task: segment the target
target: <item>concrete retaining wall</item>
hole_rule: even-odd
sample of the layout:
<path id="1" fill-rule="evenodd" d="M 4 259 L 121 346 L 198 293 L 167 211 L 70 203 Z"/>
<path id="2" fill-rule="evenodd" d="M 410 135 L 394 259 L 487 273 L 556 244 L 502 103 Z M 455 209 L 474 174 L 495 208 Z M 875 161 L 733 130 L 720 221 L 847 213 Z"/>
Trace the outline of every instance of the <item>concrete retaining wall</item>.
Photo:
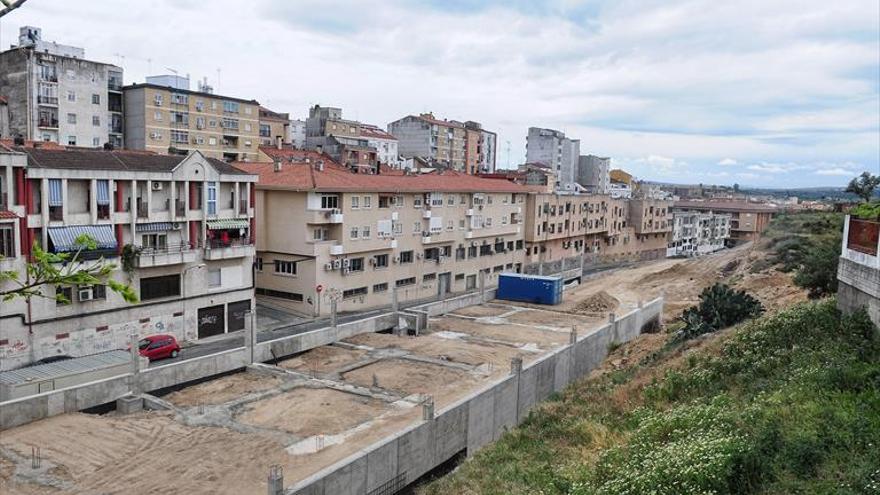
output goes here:
<path id="1" fill-rule="evenodd" d="M 447 299 L 428 303 L 410 308 L 416 312 L 421 311 L 427 312 L 428 316 L 436 316 L 448 313 L 469 306 L 477 305 L 495 299 L 496 288 L 487 288 L 482 295 L 480 292 L 473 292 L 459 296 L 451 297 Z"/>
<path id="2" fill-rule="evenodd" d="M 496 440 L 508 430 L 523 421 L 533 407 L 574 380 L 600 365 L 607 355 L 612 342 L 625 342 L 637 336 L 646 322 L 662 317 L 663 299 L 656 299 L 579 338 L 574 344 L 563 347 L 524 368 L 477 391 L 465 398 L 437 412 L 434 419 L 416 424 L 320 471 L 296 483 L 284 492 L 289 495 L 363 495 L 392 480 L 402 479 L 410 483 L 465 449 L 469 456 L 487 444 Z"/>

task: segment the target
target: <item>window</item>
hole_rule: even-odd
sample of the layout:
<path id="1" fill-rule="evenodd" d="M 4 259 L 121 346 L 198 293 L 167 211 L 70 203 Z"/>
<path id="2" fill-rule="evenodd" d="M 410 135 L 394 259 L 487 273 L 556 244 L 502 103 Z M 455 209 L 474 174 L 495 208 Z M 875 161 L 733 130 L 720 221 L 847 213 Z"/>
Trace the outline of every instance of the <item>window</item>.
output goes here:
<path id="1" fill-rule="evenodd" d="M 465 230 L 466 226 L 466 222 L 465 219 L 460 219 L 459 222 L 459 230 Z"/>
<path id="2" fill-rule="evenodd" d="M 250 123 L 245 123 L 244 128 L 244 130 L 248 132 L 252 131 L 252 127 Z"/>
<path id="3" fill-rule="evenodd" d="M 417 282 L 416 281 L 415 277 L 410 277 L 408 278 L 402 279 L 398 279 L 395 283 L 396 287 L 402 287 L 406 286 L 413 285 Z"/>
<path id="4" fill-rule="evenodd" d="M 75 102 L 76 100 L 76 93 L 73 91 L 68 91 L 67 96 L 67 100 L 70 102 Z"/>
<path id="5" fill-rule="evenodd" d="M 447 230 L 450 231 L 454 230 L 454 220 L 448 220 L 447 225 Z"/>
<path id="6" fill-rule="evenodd" d="M 208 120 L 208 126 L 212 128 L 216 128 L 217 126 L 217 120 L 213 119 L 209 119 L 211 120 Z"/>
<path id="7" fill-rule="evenodd" d="M 454 206 L 455 204 L 455 196 L 450 195 L 450 196 L 447 197 L 447 206 Z"/>
<path id="8" fill-rule="evenodd" d="M 422 223 L 420 222 L 415 222 L 413 225 L 413 233 L 421 233 L 422 231 Z"/>
<path id="9" fill-rule="evenodd" d="M 413 261 L 414 255 L 413 257 L 414 253 L 413 251 L 404 251 L 399 254 L 401 264 L 408 263 L 412 263 Z"/>
<path id="10" fill-rule="evenodd" d="M 349 259 L 349 270 L 353 272 L 359 272 L 364 270 L 364 258 L 353 258 Z"/>
<path id="11" fill-rule="evenodd" d="M 371 196 L 364 196 L 363 199 L 363 208 L 371 208 Z"/>
<path id="12" fill-rule="evenodd" d="M 405 204 L 404 196 L 400 195 L 398 195 L 394 197 L 393 205 L 396 207 L 403 207 Z"/>
<path id="13" fill-rule="evenodd" d="M 360 198 L 359 196 L 352 196 L 351 199 L 351 208 L 353 209 L 357 209 L 359 208 L 359 204 Z"/>
<path id="14" fill-rule="evenodd" d="M 165 249 L 167 245 L 167 234 L 154 233 L 152 234 L 146 234 L 142 235 L 142 247 L 150 249 L 161 250 Z"/>
<path id="15" fill-rule="evenodd" d="M 157 110 L 157 111 L 154 112 L 154 120 L 157 121 L 162 121 L 163 119 L 162 112 Z"/>
<path id="16" fill-rule="evenodd" d="M 414 208 L 421 208 L 422 206 L 422 198 L 418 196 L 417 196 L 413 198 L 413 204 Z"/>
<path id="17" fill-rule="evenodd" d="M 72 287 L 58 287 L 57 285 L 55 289 L 56 305 L 61 306 L 70 305 L 72 301 Z"/>
<path id="18" fill-rule="evenodd" d="M 223 110 L 224 112 L 235 113 L 239 113 L 239 110 L 240 106 L 238 102 L 227 101 L 223 101 Z"/>
<path id="19" fill-rule="evenodd" d="M 163 100 L 163 95 L 160 93 L 156 93 L 154 96 L 154 105 L 157 106 L 162 106 Z"/>
<path id="20" fill-rule="evenodd" d="M 92 104 L 100 105 L 100 95 L 98 94 L 92 94 Z"/>
<path id="21" fill-rule="evenodd" d="M 92 117 L 92 125 L 95 126 L 100 126 L 100 117 L 96 115 Z"/>
<path id="22" fill-rule="evenodd" d="M 180 104 L 188 104 L 188 95 L 185 94 L 173 93 L 170 96 L 171 103 Z"/>
<path id="23" fill-rule="evenodd" d="M 358 227 L 351 227 L 350 232 L 350 238 L 353 239 L 358 239 L 359 235 L 359 231 L 360 232 Z"/>
<path id="24" fill-rule="evenodd" d="M 276 274 L 291 275 L 297 275 L 297 266 L 296 262 L 292 261 L 274 260 L 274 271 Z"/>
<path id="25" fill-rule="evenodd" d="M 68 113 L 67 116 L 67 123 L 70 124 L 76 124 L 77 122 L 77 115 L 74 113 Z"/>
<path id="26" fill-rule="evenodd" d="M 77 286 L 78 294 L 80 301 L 91 300 L 102 300 L 106 299 L 106 285 L 96 284 L 94 285 L 81 285 Z"/>
<path id="27" fill-rule="evenodd" d="M 321 209 L 338 209 L 339 205 L 338 196 L 334 195 L 321 195 Z"/>
<path id="28" fill-rule="evenodd" d="M 181 290 L 181 282 L 179 273 L 171 275 L 145 278 L 140 279 L 140 299 L 143 301 L 168 297 L 180 296 Z"/>
<path id="29" fill-rule="evenodd" d="M 93 148 L 94 147 L 99 147 L 100 145 L 100 138 L 96 137 L 94 137 L 92 141 Z"/>
<path id="30" fill-rule="evenodd" d="M 313 240 L 318 241 L 322 241 L 327 240 L 329 234 L 329 230 L 324 228 L 317 228 L 313 230 Z"/>
<path id="31" fill-rule="evenodd" d="M 369 292 L 367 287 L 358 287 L 360 288 L 348 289 L 343 291 L 343 299 L 348 299 L 365 295 Z"/>
<path id="32" fill-rule="evenodd" d="M 263 269 L 263 261 L 262 257 L 256 257 L 255 260 L 255 267 L 256 271 L 260 271 L 260 273 Z"/>
<path id="33" fill-rule="evenodd" d="M 388 254 L 381 254 L 383 255 L 378 255 L 374 257 L 374 264 L 375 268 L 384 268 L 388 267 L 388 258 L 389 258 Z"/>
<path id="34" fill-rule="evenodd" d="M 188 143 L 188 131 L 170 130 L 171 140 L 173 143 L 184 144 Z"/>
<path id="35" fill-rule="evenodd" d="M 204 101 L 202 100 L 197 100 L 195 103 L 195 105 L 196 111 L 201 112 L 205 111 L 204 110 Z"/>
<path id="36" fill-rule="evenodd" d="M 370 239 L 371 234 L 370 227 L 368 226 L 363 226 L 362 228 L 362 232 L 361 237 L 364 239 Z"/>
<path id="37" fill-rule="evenodd" d="M 208 288 L 216 288 L 221 286 L 221 269 L 212 269 L 208 271 Z"/>
<path id="38" fill-rule="evenodd" d="M 388 283 L 382 283 L 378 284 L 373 285 L 373 292 L 376 293 L 384 292 L 388 290 Z"/>
<path id="39" fill-rule="evenodd" d="M 401 223 L 397 222 L 393 223 L 393 231 L 395 235 L 399 235 L 403 233 L 402 232 L 403 228 Z"/>
<path id="40" fill-rule="evenodd" d="M 428 273 L 423 276 L 423 282 L 428 282 L 432 281 L 436 279 L 436 273 Z"/>
<path id="41" fill-rule="evenodd" d="M 217 209 L 217 183 L 213 181 L 209 181 L 207 184 L 207 215 L 216 215 Z"/>
<path id="42" fill-rule="evenodd" d="M 208 141 L 210 146 L 216 146 L 217 144 L 217 138 L 213 137 L 209 137 Z"/>

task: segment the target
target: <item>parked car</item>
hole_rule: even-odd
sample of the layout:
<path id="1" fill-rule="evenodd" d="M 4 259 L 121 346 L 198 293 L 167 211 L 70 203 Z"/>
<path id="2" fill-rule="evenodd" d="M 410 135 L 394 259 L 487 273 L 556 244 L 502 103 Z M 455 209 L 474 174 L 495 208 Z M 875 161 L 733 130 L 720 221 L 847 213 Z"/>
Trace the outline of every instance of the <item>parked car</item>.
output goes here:
<path id="1" fill-rule="evenodd" d="M 180 351 L 180 347 L 173 335 L 161 334 L 146 337 L 140 340 L 138 344 L 140 356 L 146 357 L 151 361 L 169 357 L 173 358 L 177 357 Z"/>

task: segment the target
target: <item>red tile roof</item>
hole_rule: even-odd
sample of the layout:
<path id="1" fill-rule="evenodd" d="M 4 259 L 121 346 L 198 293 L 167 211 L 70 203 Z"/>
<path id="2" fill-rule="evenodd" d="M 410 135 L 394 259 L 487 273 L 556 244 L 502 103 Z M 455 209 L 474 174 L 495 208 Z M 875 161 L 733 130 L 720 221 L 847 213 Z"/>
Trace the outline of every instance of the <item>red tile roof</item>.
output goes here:
<path id="1" fill-rule="evenodd" d="M 234 165 L 242 170 L 259 176 L 257 188 L 304 191 L 344 192 L 348 191 L 397 192 L 467 192 L 524 193 L 529 192 L 529 188 L 504 180 L 487 179 L 461 173 L 449 171 L 441 173 L 406 175 L 399 171 L 388 174 L 355 174 L 325 157 L 323 171 L 315 170 L 316 160 L 312 160 L 308 163 L 301 161 L 282 161 L 280 171 L 276 172 L 273 162 L 238 162 Z"/>
<path id="2" fill-rule="evenodd" d="M 385 131 L 375 126 L 361 124 L 361 135 L 365 137 L 371 137 L 389 140 L 397 140 L 397 138 Z"/>

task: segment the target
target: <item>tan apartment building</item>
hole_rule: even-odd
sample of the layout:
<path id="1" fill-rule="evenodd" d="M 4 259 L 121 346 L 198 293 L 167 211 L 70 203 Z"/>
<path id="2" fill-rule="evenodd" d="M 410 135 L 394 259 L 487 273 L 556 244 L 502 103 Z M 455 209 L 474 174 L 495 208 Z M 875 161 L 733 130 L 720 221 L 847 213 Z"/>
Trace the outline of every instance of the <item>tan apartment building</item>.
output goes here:
<path id="1" fill-rule="evenodd" d="M 0 176 L 12 178 L 3 188 L 4 202 L 0 207 L 0 269 L 23 273 L 34 242 L 50 253 L 69 253 L 77 250 L 76 237 L 87 233 L 98 243 L 95 250 L 83 252 L 80 257 L 90 263 L 101 257 L 115 266 L 111 277 L 134 288 L 140 302 L 130 305 L 104 285 L 43 287 L 45 298 L 17 299 L 0 303 L 0 367 L 5 370 L 57 355 L 81 356 L 112 349 L 125 349 L 131 335 L 172 334 L 184 342 L 244 329 L 247 311 L 253 307 L 254 211 L 253 201 L 256 178 L 222 161 L 194 152 L 187 156 L 154 154 L 145 152 L 66 149 L 37 142 L 22 146 L 0 147 Z M 68 303 L 56 302 L 53 295 L 63 294 Z"/>
<path id="2" fill-rule="evenodd" d="M 259 108 L 259 136 L 261 145 L 275 145 L 279 139 L 284 143 L 289 143 L 289 133 L 290 119 L 288 113 L 278 113 L 261 106 Z"/>
<path id="3" fill-rule="evenodd" d="M 398 141 L 398 151 L 403 158 L 423 158 L 435 165 L 470 174 L 494 172 L 495 167 L 495 150 L 496 134 L 483 129 L 479 123 L 471 121 L 464 123 L 452 120 L 440 120 L 431 113 L 424 113 L 417 116 L 410 115 L 389 124 L 387 129 Z"/>
<path id="4" fill-rule="evenodd" d="M 357 173 L 332 161 L 328 155 L 303 150 L 264 148 L 274 161 L 236 164 L 244 170 L 259 175 L 256 198 L 257 216 L 257 294 L 268 302 L 310 315 L 327 314 L 334 300 L 339 311 L 354 311 L 391 304 L 393 291 L 400 302 L 418 300 L 443 294 L 478 289 L 482 279 L 487 286 L 496 285 L 499 272 L 521 272 L 524 255 L 523 217 L 528 189 L 513 183 L 476 177 L 454 172 L 423 174 L 408 174 L 388 169 L 380 174 Z"/>
<path id="5" fill-rule="evenodd" d="M 677 201 L 674 205 L 675 211 L 688 212 L 695 212 L 725 214 L 730 215 L 730 243 L 734 245 L 757 240 L 766 229 L 775 214 L 779 211 L 777 207 L 765 204 L 750 203 L 743 201 Z"/>
<path id="6" fill-rule="evenodd" d="M 204 91 L 193 91 L 179 87 L 150 83 L 142 83 L 124 87 L 125 134 L 125 148 L 152 152 L 185 154 L 197 150 L 207 157 L 230 161 L 244 161 L 256 159 L 260 142 L 260 107 L 257 101 L 223 96 Z"/>

